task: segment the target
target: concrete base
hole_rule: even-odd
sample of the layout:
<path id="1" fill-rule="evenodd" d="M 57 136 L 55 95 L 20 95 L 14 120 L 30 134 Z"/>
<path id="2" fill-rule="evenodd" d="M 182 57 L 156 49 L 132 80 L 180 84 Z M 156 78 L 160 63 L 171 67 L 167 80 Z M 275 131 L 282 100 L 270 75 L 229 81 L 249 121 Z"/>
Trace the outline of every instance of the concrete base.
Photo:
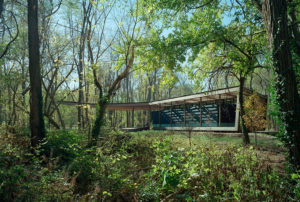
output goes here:
<path id="1" fill-rule="evenodd" d="M 159 130 L 167 130 L 184 131 L 214 131 L 231 132 L 238 132 L 238 128 L 236 127 L 156 127 L 152 129 Z"/>

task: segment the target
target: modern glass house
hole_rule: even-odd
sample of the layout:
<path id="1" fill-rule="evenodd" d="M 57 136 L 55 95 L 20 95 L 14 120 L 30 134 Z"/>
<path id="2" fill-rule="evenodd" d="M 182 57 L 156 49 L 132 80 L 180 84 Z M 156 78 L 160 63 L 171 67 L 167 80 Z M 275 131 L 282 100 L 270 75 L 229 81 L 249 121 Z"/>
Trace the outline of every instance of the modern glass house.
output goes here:
<path id="1" fill-rule="evenodd" d="M 232 88 L 228 88 L 204 92 L 192 95 L 185 96 L 163 100 L 152 102 L 149 105 L 156 109 L 151 111 L 151 117 L 153 128 L 157 129 L 178 130 L 187 130 L 210 131 L 239 131 L 239 110 L 238 93 L 239 87 L 234 87 Z M 250 93 L 247 89 L 246 92 Z"/>
<path id="2" fill-rule="evenodd" d="M 124 111 L 129 110 L 133 112 L 139 110 L 150 111 L 150 121 L 149 125 L 152 125 L 153 129 L 172 130 L 185 130 L 208 131 L 232 131 L 230 132 L 239 131 L 239 110 L 240 106 L 239 101 L 239 87 L 232 87 L 230 88 L 213 90 L 195 94 L 173 98 L 150 102 L 150 103 L 145 102 L 133 103 L 113 103 L 108 105 L 107 109 L 111 111 L 115 110 L 120 111 Z M 244 95 L 246 96 L 250 95 L 252 91 L 244 87 Z M 266 100 L 266 96 L 260 95 L 265 100 Z M 89 105 L 94 106 L 96 105 L 89 103 Z M 67 105 L 71 103 L 63 103 Z"/>

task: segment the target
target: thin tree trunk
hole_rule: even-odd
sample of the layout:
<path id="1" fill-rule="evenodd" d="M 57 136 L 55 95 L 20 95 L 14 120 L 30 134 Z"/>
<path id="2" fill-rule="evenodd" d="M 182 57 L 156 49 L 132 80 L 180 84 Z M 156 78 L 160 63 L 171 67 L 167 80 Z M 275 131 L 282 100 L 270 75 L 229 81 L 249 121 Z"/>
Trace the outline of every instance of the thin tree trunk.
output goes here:
<path id="1" fill-rule="evenodd" d="M 60 129 L 60 127 L 58 123 L 51 117 L 51 115 L 46 114 L 44 115 L 48 118 L 49 126 L 49 130 L 52 124 L 56 129 Z"/>
<path id="2" fill-rule="evenodd" d="M 39 45 L 38 20 L 38 0 L 28 0 L 28 35 L 29 57 L 29 62 L 30 84 L 31 88 L 30 89 L 30 117 L 31 139 L 31 146 L 36 147 L 45 137 L 45 128 L 42 108 L 43 104 L 42 90 L 41 85 L 40 60 Z"/>
<path id="3" fill-rule="evenodd" d="M 156 93 L 157 87 L 156 83 L 157 77 L 157 69 L 155 69 L 154 72 L 153 84 L 154 88 L 152 99 L 154 102 L 156 99 Z"/>
<path id="4" fill-rule="evenodd" d="M 10 125 L 11 125 L 12 117 L 11 118 L 12 104 L 11 105 L 12 101 L 11 94 L 12 96 L 11 89 L 11 84 L 12 83 L 8 84 L 7 88 L 8 98 L 8 107 L 7 120 L 7 124 Z"/>
<path id="5" fill-rule="evenodd" d="M 78 53 L 79 60 L 77 68 L 79 82 L 78 99 L 78 109 L 77 107 L 78 113 L 78 118 L 77 116 L 78 122 L 78 129 L 84 128 L 84 114 L 82 108 L 82 104 L 84 100 L 83 85 L 83 76 L 84 56 L 84 52 L 85 48 L 86 36 L 87 28 L 86 30 L 87 19 L 90 9 L 86 10 L 86 4 L 84 0 L 82 3 L 84 14 L 84 16 L 81 29 L 80 36 L 79 52 Z"/>
<path id="6" fill-rule="evenodd" d="M 127 75 L 126 80 L 126 102 L 129 103 L 129 79 Z M 130 117 L 129 119 L 130 113 L 127 109 L 126 114 L 127 127 L 129 127 L 130 123 Z"/>
<path id="7" fill-rule="evenodd" d="M 84 123 L 83 124 L 84 120 L 82 118 L 83 115 L 82 110 L 82 105 L 84 97 L 83 92 L 83 71 L 82 56 L 79 56 L 79 60 L 78 75 L 79 81 L 78 98 L 78 108 L 77 106 L 78 114 L 78 129 L 81 129 L 83 127 Z"/>
<path id="8" fill-rule="evenodd" d="M 247 128 L 246 128 L 243 116 L 245 115 L 244 104 L 244 95 L 243 95 L 245 80 L 246 80 L 245 78 L 241 76 L 240 78 L 239 95 L 240 111 L 240 117 L 241 125 L 243 136 L 243 141 L 244 145 L 246 145 L 250 143 L 250 140 Z"/>
<path id="9" fill-rule="evenodd" d="M 86 104 L 85 113 L 85 119 L 86 127 L 89 127 L 90 126 L 89 121 L 89 114 L 88 116 L 89 112 L 89 109 Z M 89 81 L 86 81 L 86 96 L 85 94 L 86 98 L 86 103 L 90 102 L 89 101 Z"/>
<path id="10" fill-rule="evenodd" d="M 17 86 L 15 90 L 14 88 L 12 99 L 12 125 L 15 125 L 17 119 L 16 106 L 16 95 L 18 88 Z"/>
<path id="11" fill-rule="evenodd" d="M 67 128 L 65 127 L 65 123 L 62 117 L 61 113 L 59 109 L 59 107 L 57 107 L 56 111 L 62 127 L 63 129 Z"/>

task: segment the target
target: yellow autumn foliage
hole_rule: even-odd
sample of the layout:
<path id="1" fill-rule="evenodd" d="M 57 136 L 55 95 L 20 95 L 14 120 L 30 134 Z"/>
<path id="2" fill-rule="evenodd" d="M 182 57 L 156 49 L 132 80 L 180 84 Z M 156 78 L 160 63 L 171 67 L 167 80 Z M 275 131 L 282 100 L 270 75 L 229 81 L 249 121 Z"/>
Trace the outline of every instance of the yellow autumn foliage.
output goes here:
<path id="1" fill-rule="evenodd" d="M 245 123 L 246 127 L 251 130 L 254 131 L 262 130 L 266 128 L 267 124 L 266 118 L 266 104 L 259 96 L 255 91 L 252 95 L 246 98 L 244 103 L 245 115 L 243 116 Z"/>

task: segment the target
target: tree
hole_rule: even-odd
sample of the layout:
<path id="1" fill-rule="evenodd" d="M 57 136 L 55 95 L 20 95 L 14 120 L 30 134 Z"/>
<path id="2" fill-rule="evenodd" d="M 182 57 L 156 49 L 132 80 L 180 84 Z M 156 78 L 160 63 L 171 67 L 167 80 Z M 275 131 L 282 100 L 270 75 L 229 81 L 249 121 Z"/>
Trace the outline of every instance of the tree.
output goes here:
<path id="1" fill-rule="evenodd" d="M 86 4 L 86 1 L 82 1 L 83 15 L 82 23 L 81 27 L 79 45 L 78 56 L 77 69 L 79 81 L 78 100 L 78 109 L 77 107 L 78 113 L 78 129 L 83 128 L 85 127 L 84 116 L 82 108 L 82 104 L 84 100 L 83 86 L 84 72 L 84 59 L 85 47 L 87 31 L 87 18 L 89 18 L 91 14 L 91 10 L 93 6 L 91 3 Z"/>
<path id="2" fill-rule="evenodd" d="M 186 2 L 180 1 L 158 1 L 147 3 L 149 12 L 159 19 L 152 25 L 153 29 L 150 43 L 152 47 L 152 52 L 156 52 L 160 60 L 166 67 L 175 71 L 182 71 L 184 62 L 188 61 L 191 68 L 189 75 L 194 79 L 199 81 L 202 76 L 203 79 L 201 85 L 209 82 L 209 86 L 213 86 L 212 81 L 217 81 L 221 84 L 219 76 L 225 76 L 225 78 L 235 79 L 240 87 L 239 97 L 240 107 L 240 118 L 244 144 L 249 144 L 250 140 L 244 123 L 243 116 L 245 114 L 243 105 L 244 99 L 244 95 L 243 90 L 248 76 L 252 74 L 256 68 L 263 68 L 263 60 L 261 59 L 265 51 L 265 35 L 260 15 L 256 10 L 249 0 L 224 2 L 212 1 L 192 1 Z M 228 87 L 228 79 L 222 82 L 222 87 Z M 152 3 L 161 9 L 154 10 Z M 226 19 L 222 16 L 227 16 L 229 22 L 223 23 Z M 163 30 L 170 32 L 166 37 Z M 157 24 L 163 24 L 162 27 L 157 28 Z M 160 20 L 159 16 L 163 16 L 163 20 Z M 198 74 L 202 74 L 200 78 Z"/>
<path id="3" fill-rule="evenodd" d="M 112 39 L 105 41 L 105 34 L 104 30 L 106 25 L 107 19 L 115 2 L 111 2 L 97 3 L 93 4 L 93 10 L 87 18 L 87 44 L 90 67 L 92 70 L 94 84 L 98 91 L 98 97 L 96 109 L 96 117 L 92 129 L 92 140 L 90 145 L 95 145 L 99 136 L 104 136 L 101 130 L 104 124 L 104 117 L 107 106 L 114 96 L 117 90 L 121 87 L 121 83 L 129 74 L 134 62 L 135 42 L 139 36 L 139 32 L 136 32 L 136 27 L 138 23 L 137 15 L 134 13 L 132 7 L 130 7 L 130 13 L 126 15 L 129 17 L 128 24 L 125 22 L 115 22 L 119 26 L 112 38 Z M 115 53 L 111 56 L 116 57 L 112 63 L 117 70 L 118 73 L 115 78 L 110 84 L 109 86 L 103 86 L 104 82 L 100 80 L 97 71 L 101 66 L 100 57 L 104 55 L 104 53 L 108 54 L 107 49 L 113 49 Z M 98 40 L 93 38 L 93 34 L 97 33 L 93 25 L 99 22 L 101 16 L 102 23 L 99 34 L 100 34 Z M 100 45 L 94 48 L 92 44 L 93 41 Z M 116 36 L 119 36 L 119 43 L 115 43 Z M 96 15 L 99 10 L 101 11 L 100 15 Z M 138 5 L 138 1 L 133 4 Z M 102 9 L 98 9 L 101 5 Z M 128 10 L 128 7 L 124 8 Z M 112 48 L 113 44 L 115 48 Z"/>
<path id="4" fill-rule="evenodd" d="M 128 75 L 129 71 L 132 67 L 134 59 L 134 45 L 130 45 L 131 47 L 131 52 L 128 53 L 126 61 L 125 68 L 122 72 L 123 73 L 119 74 L 108 90 L 107 94 L 103 94 L 102 86 L 101 85 L 97 79 L 98 78 L 94 76 L 95 81 L 94 79 L 95 84 L 99 90 L 100 91 L 96 109 L 96 118 L 92 129 L 92 133 L 93 143 L 91 144 L 95 144 L 95 142 L 98 138 L 100 134 L 101 130 L 102 126 L 103 128 L 104 115 L 106 111 L 106 108 L 109 103 L 110 100 L 114 94 L 116 90 L 120 89 L 120 84 L 123 79 Z"/>
<path id="5" fill-rule="evenodd" d="M 42 90 L 41 85 L 40 61 L 39 44 L 38 21 L 38 0 L 28 0 L 28 36 L 29 58 L 29 62 L 30 84 L 30 117 L 31 139 L 31 146 L 36 147 L 45 137 L 45 130 L 43 114 L 42 108 L 43 104 Z"/>
<path id="6" fill-rule="evenodd" d="M 288 149 L 291 163 L 298 169 L 300 169 L 300 103 L 295 72 L 293 68 L 293 63 L 290 48 L 290 41 L 287 16 L 287 2 L 284 0 L 264 0 L 262 7 L 262 11 L 272 53 L 273 66 L 276 76 L 276 85 L 277 100 L 279 104 L 284 130 L 284 135 L 283 139 Z"/>

